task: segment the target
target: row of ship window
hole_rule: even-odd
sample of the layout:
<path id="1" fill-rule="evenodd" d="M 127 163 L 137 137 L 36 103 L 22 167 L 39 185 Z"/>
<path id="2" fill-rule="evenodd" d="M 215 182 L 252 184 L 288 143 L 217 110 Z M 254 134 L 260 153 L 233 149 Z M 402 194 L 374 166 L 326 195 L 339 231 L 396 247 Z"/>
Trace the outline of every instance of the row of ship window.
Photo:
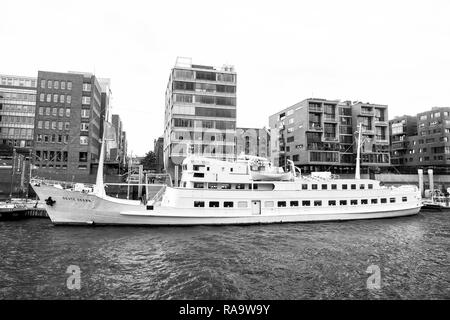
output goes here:
<path id="1" fill-rule="evenodd" d="M 321 188 L 319 189 L 319 184 L 302 184 L 302 190 L 338 190 L 338 184 L 332 184 L 330 185 L 326 184 L 320 184 Z M 208 183 L 208 189 L 232 189 L 231 184 L 226 183 L 224 184 L 212 183 Z M 358 186 L 357 184 L 350 184 L 350 189 L 348 184 L 341 184 L 341 190 L 356 190 Z M 373 184 L 359 184 L 359 189 L 363 190 L 367 188 L 368 189 L 373 189 Z M 201 189 L 205 188 L 205 183 L 201 182 L 194 182 L 194 188 L 198 188 Z M 246 184 L 237 184 L 233 186 L 236 189 L 246 189 Z M 258 184 L 248 184 L 248 189 L 258 189 Z M 184 182 L 182 187 L 186 187 L 186 182 Z M 196 177 L 195 173 L 193 177 Z M 265 183 L 261 185 L 266 185 Z"/>
<path id="2" fill-rule="evenodd" d="M 300 207 L 300 203 L 302 207 L 308 207 L 313 206 L 317 207 L 324 206 L 325 201 L 319 200 L 304 200 L 300 201 L 296 200 L 290 201 L 276 201 L 277 207 L 288 207 L 288 203 L 290 207 Z M 369 199 L 352 199 L 350 200 L 328 200 L 328 206 L 334 206 L 359 205 L 357 204 L 365 205 L 369 205 Z M 396 203 L 396 198 L 382 198 L 381 199 L 375 198 L 370 199 L 370 204 L 375 204 L 382 203 L 380 204 L 392 203 Z M 208 204 L 209 208 L 220 207 L 220 201 L 209 201 Z M 223 201 L 223 208 L 230 208 L 234 207 L 234 201 Z M 248 208 L 248 201 L 237 201 L 237 207 L 242 208 Z M 275 201 L 265 201 L 263 205 L 267 208 L 271 208 L 275 207 Z M 205 207 L 205 201 L 194 201 L 194 207 Z M 402 202 L 407 202 L 407 196 L 402 197 Z"/>

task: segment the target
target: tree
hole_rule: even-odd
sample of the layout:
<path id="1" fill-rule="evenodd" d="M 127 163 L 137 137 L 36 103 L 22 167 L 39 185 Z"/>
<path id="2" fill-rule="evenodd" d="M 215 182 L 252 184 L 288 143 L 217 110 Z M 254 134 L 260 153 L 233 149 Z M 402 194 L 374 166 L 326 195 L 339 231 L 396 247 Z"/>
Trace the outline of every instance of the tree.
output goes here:
<path id="1" fill-rule="evenodd" d="M 156 157 L 154 152 L 153 151 L 149 151 L 149 153 L 148 151 L 143 159 L 142 158 L 141 165 L 143 165 L 143 170 L 154 170 L 156 167 Z"/>

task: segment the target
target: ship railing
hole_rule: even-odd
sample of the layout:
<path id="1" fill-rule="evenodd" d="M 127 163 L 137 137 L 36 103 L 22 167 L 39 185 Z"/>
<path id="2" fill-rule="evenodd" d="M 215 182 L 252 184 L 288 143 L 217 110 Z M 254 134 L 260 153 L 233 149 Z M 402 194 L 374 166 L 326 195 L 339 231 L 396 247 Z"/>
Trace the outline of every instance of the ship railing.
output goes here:
<path id="1" fill-rule="evenodd" d="M 64 189 L 69 189 L 74 188 L 76 184 L 80 185 L 80 184 L 87 188 L 93 188 L 94 184 L 87 183 L 67 182 L 69 181 L 54 180 L 36 177 L 30 179 L 30 183 L 36 185 L 36 184 L 40 184 L 54 186 L 60 186 Z"/>
<path id="2" fill-rule="evenodd" d="M 167 186 L 165 184 L 153 197 L 149 202 L 150 205 L 154 205 L 161 200 L 163 196 Z"/>

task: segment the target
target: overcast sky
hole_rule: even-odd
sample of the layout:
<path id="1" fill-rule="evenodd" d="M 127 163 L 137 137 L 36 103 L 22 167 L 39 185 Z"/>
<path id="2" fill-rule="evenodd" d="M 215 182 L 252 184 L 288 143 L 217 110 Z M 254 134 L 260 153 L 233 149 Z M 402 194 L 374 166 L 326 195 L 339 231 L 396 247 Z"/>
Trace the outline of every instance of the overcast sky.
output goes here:
<path id="1" fill-rule="evenodd" d="M 42 1 L 2 0 L 0 8 L 0 73 L 36 77 L 38 70 L 65 72 L 70 70 L 93 72 L 99 77 L 111 78 L 113 95 L 113 112 L 120 114 L 128 135 L 129 151 L 140 156 L 153 149 L 153 140 L 163 134 L 164 104 L 165 91 L 170 70 L 174 65 L 177 56 L 191 57 L 194 64 L 220 66 L 224 63 L 234 65 L 237 73 L 237 125 L 244 127 L 267 127 L 269 115 L 309 97 L 346 100 L 356 100 L 389 105 L 389 118 L 404 114 L 415 114 L 435 106 L 450 106 L 450 0 L 404 1 L 266 1 L 160 1 Z"/>

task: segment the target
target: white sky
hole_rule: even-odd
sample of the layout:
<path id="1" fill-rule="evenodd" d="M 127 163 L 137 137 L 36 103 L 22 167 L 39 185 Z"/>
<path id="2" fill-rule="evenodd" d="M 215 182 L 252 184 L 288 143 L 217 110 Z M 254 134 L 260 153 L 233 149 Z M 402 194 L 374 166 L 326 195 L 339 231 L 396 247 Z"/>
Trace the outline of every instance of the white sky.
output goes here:
<path id="1" fill-rule="evenodd" d="M 450 106 L 450 0 L 402 1 L 346 1 L 223 1 L 84 1 L 32 1 L 2 0 L 0 4 L 0 73 L 36 77 L 38 70 L 65 72 L 71 70 L 93 72 L 99 77 L 111 78 L 113 95 L 113 112 L 120 114 L 128 136 L 129 150 L 140 156 L 153 149 L 153 140 L 163 134 L 164 105 L 165 92 L 170 70 L 174 65 L 177 56 L 192 57 L 194 64 L 221 66 L 225 63 L 234 65 L 237 72 L 237 125 L 245 127 L 267 127 L 269 115 L 311 96 L 329 99 L 356 100 L 389 105 L 389 118 L 404 114 L 415 114 L 435 106 Z"/>

